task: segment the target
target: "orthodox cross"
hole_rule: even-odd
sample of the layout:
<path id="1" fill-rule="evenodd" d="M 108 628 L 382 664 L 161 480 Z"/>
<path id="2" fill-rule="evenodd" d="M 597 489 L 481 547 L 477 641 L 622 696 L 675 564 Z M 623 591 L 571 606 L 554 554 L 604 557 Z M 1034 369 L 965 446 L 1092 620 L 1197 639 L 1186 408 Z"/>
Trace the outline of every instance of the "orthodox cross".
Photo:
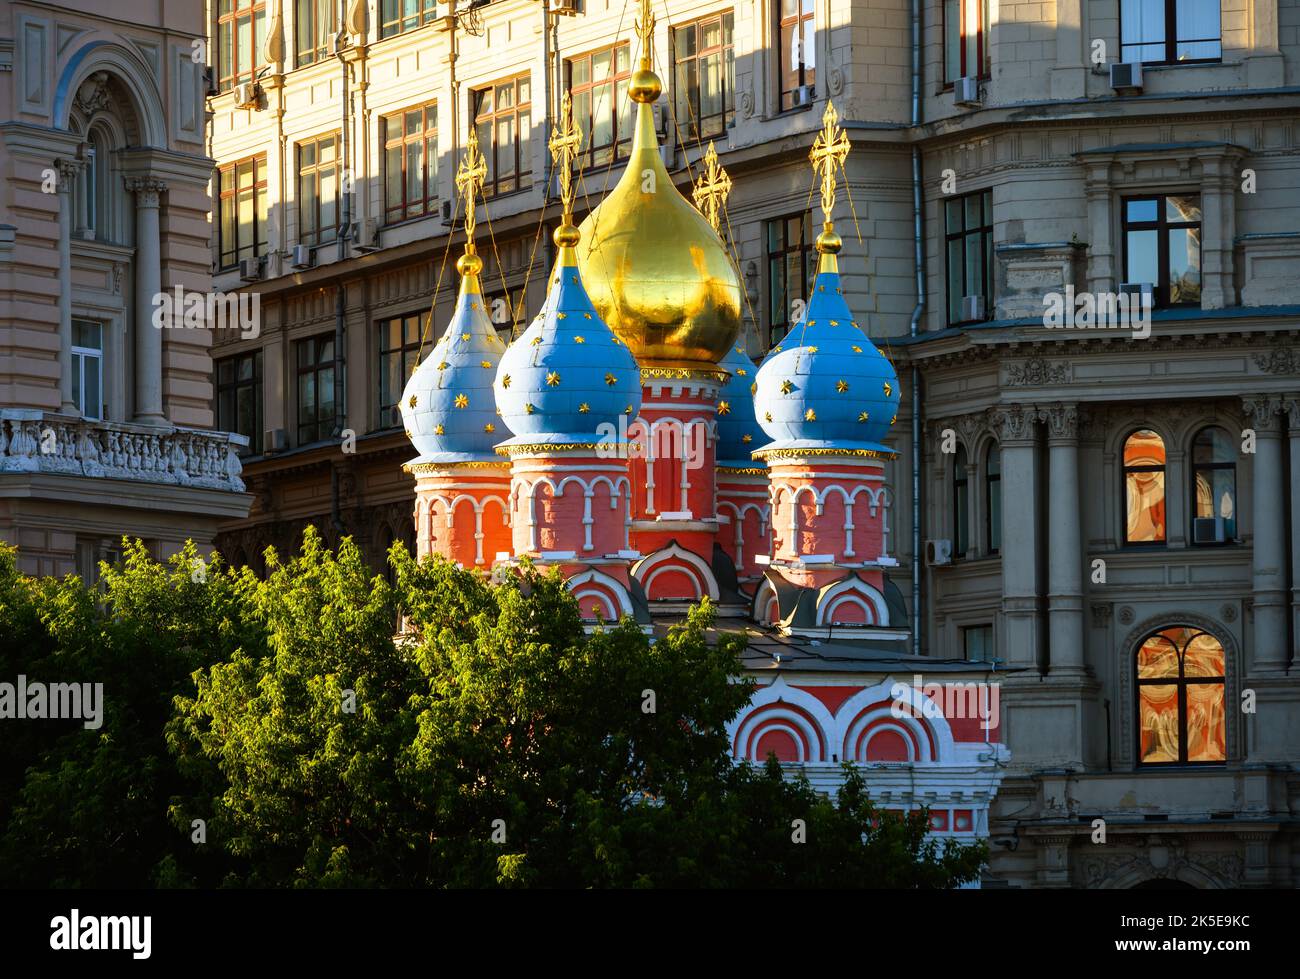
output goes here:
<path id="1" fill-rule="evenodd" d="M 572 208 L 574 199 L 573 168 L 582 146 L 583 135 L 580 125 L 573 119 L 571 94 L 566 91 L 563 97 L 558 124 L 552 131 L 548 146 L 557 168 L 560 184 L 560 191 L 564 215 L 563 220 L 566 225 L 572 223 Z"/>
<path id="2" fill-rule="evenodd" d="M 823 118 L 823 128 L 818 134 L 810 152 L 810 159 L 821 183 L 821 198 L 824 221 L 830 222 L 835 201 L 836 183 L 836 166 L 842 168 L 850 149 L 850 141 L 838 123 L 838 114 L 829 100 Z"/>
<path id="3" fill-rule="evenodd" d="M 471 126 L 468 136 L 465 154 L 458 168 L 455 178 L 455 185 L 458 191 L 465 199 L 465 231 L 467 240 L 472 247 L 476 222 L 476 196 L 480 193 L 487 175 L 487 167 L 486 162 L 479 148 L 477 131 Z"/>
<path id="4" fill-rule="evenodd" d="M 693 193 L 693 199 L 697 207 L 704 215 L 716 232 L 720 230 L 720 215 L 732 188 L 732 182 L 726 171 L 719 162 L 713 142 L 711 141 L 704 156 L 704 170 L 697 179 Z"/>
<path id="5" fill-rule="evenodd" d="M 651 8 L 651 0 L 640 0 L 640 15 L 634 22 L 634 29 L 641 43 L 641 51 L 640 64 L 643 69 L 652 69 L 653 55 L 653 34 L 656 20 Z"/>

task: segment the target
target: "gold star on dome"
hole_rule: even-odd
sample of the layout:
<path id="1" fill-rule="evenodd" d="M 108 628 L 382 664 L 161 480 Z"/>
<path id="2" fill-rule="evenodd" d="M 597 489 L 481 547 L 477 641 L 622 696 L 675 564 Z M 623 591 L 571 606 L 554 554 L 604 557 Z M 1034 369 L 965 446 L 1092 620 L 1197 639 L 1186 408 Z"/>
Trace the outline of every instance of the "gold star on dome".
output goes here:
<path id="1" fill-rule="evenodd" d="M 892 388 L 891 384 L 886 380 L 883 384 L 883 391 L 885 396 L 888 397 L 892 394 Z"/>
<path id="2" fill-rule="evenodd" d="M 861 353 L 863 352 L 861 347 L 857 345 L 854 345 L 850 348 L 856 353 Z"/>
<path id="3" fill-rule="evenodd" d="M 772 417 L 771 412 L 765 412 L 765 419 L 768 423 L 772 421 Z"/>
<path id="4" fill-rule="evenodd" d="M 411 438 L 411 433 L 408 429 L 404 431 L 405 436 L 409 439 Z"/>
<path id="5" fill-rule="evenodd" d="M 580 335 L 575 335 L 573 339 L 575 343 L 580 344 L 585 344 L 585 338 Z"/>
<path id="6" fill-rule="evenodd" d="M 495 430 L 495 425 L 492 423 L 488 423 L 484 425 L 484 433 L 493 433 Z"/>
<path id="7" fill-rule="evenodd" d="M 752 437 L 749 433 L 742 436 L 742 443 L 747 444 L 752 441 Z"/>
<path id="8" fill-rule="evenodd" d="M 408 403 L 409 407 L 413 409 L 417 407 L 417 396 L 413 394 L 409 399 Z"/>
<path id="9" fill-rule="evenodd" d="M 434 434 L 440 436 L 444 435 L 444 426 L 441 424 L 436 425 L 434 430 Z"/>
<path id="10" fill-rule="evenodd" d="M 740 376 L 747 376 L 747 369 L 743 368 L 738 368 L 736 373 Z"/>
<path id="11" fill-rule="evenodd" d="M 446 361 L 442 361 L 436 366 L 439 371 L 445 370 L 449 365 Z"/>
<path id="12" fill-rule="evenodd" d="M 782 345 L 779 344 L 774 347 L 772 352 L 777 353 L 781 352 L 783 348 Z"/>
<path id="13" fill-rule="evenodd" d="M 806 349 L 808 349 L 808 353 L 813 354 L 817 353 L 819 349 L 817 346 L 811 346 Z"/>
<path id="14" fill-rule="evenodd" d="M 588 312 L 584 312 L 584 318 L 590 320 L 592 319 L 592 314 Z"/>
<path id="15" fill-rule="evenodd" d="M 564 312 L 557 312 L 555 317 L 559 320 L 567 319 L 567 314 Z"/>
<path id="16" fill-rule="evenodd" d="M 811 320 L 809 321 L 808 321 L 806 325 L 810 327 L 815 326 L 815 321 Z"/>
<path id="17" fill-rule="evenodd" d="M 897 420 L 897 415 L 895 414 L 891 419 L 890 424 L 891 426 L 895 424 Z"/>
<path id="18" fill-rule="evenodd" d="M 624 414 L 628 415 L 632 415 L 633 409 L 631 405 L 628 405 L 624 410 Z"/>
<path id="19" fill-rule="evenodd" d="M 810 421 L 816 421 L 816 414 L 814 408 L 808 408 L 804 414 L 805 420 Z"/>
<path id="20" fill-rule="evenodd" d="M 482 360 L 480 366 L 486 369 L 490 369 L 492 366 L 491 362 L 487 360 Z"/>
<path id="21" fill-rule="evenodd" d="M 461 342 L 469 342 L 471 338 L 471 334 L 467 332 L 468 333 L 462 333 L 460 338 Z"/>
<path id="22" fill-rule="evenodd" d="M 508 389 L 511 383 L 511 376 L 508 374 L 502 376 L 501 383 L 503 388 Z"/>
<path id="23" fill-rule="evenodd" d="M 572 284 L 577 285 L 579 282 L 578 276 L 574 274 L 571 278 Z"/>
<path id="24" fill-rule="evenodd" d="M 840 325 L 838 321 L 833 319 L 830 322 L 830 326 L 834 327 L 838 327 Z"/>
<path id="25" fill-rule="evenodd" d="M 841 379 L 836 381 L 836 389 L 838 393 L 844 393 L 849 390 L 849 386 L 847 382 Z"/>
<path id="26" fill-rule="evenodd" d="M 739 354 L 743 355 L 744 351 L 738 346 L 737 346 L 733 348 L 736 353 Z"/>
<path id="27" fill-rule="evenodd" d="M 610 373 L 606 373 L 604 377 L 604 381 L 608 386 L 612 386 L 617 383 L 617 379 L 614 374 Z"/>
<path id="28" fill-rule="evenodd" d="M 553 372 L 548 372 L 545 379 L 548 386 L 559 386 L 561 378 L 559 373 L 552 371 Z"/>
<path id="29" fill-rule="evenodd" d="M 456 408 L 464 408 L 468 406 L 468 399 L 466 395 L 462 394 L 459 394 L 455 396 L 454 404 Z"/>
<path id="30" fill-rule="evenodd" d="M 478 310 L 479 306 L 477 302 L 470 302 L 470 310 Z"/>
<path id="31" fill-rule="evenodd" d="M 869 420 L 869 412 L 865 411 L 859 412 L 858 419 L 857 419 L 859 423 L 866 422 Z"/>
<path id="32" fill-rule="evenodd" d="M 756 394 L 757 385 L 754 381 L 750 386 L 750 392 L 751 396 Z"/>
<path id="33" fill-rule="evenodd" d="M 588 403 L 584 402 L 580 404 L 578 409 L 579 413 L 589 413 L 590 409 Z"/>
<path id="34" fill-rule="evenodd" d="M 525 412 L 530 415 L 535 412 L 535 406 L 528 402 L 525 406 Z"/>
<path id="35" fill-rule="evenodd" d="M 723 400 L 718 403 L 717 408 L 717 413 L 720 415 L 729 415 L 731 410 L 729 402 Z"/>
<path id="36" fill-rule="evenodd" d="M 781 394 L 787 394 L 791 393 L 793 389 L 793 383 L 787 379 L 782 381 L 780 388 Z"/>
<path id="37" fill-rule="evenodd" d="M 543 337 L 539 335 L 534 337 L 530 342 L 531 345 L 540 345 L 543 341 Z"/>

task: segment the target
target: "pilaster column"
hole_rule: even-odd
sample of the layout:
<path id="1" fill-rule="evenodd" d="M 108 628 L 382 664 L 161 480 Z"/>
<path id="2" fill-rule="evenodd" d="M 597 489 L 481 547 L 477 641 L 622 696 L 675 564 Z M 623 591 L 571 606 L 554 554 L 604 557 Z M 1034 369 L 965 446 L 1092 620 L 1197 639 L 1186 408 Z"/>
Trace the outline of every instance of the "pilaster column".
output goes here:
<path id="1" fill-rule="evenodd" d="M 159 206 L 161 193 L 166 189 L 166 184 L 157 178 L 145 176 L 127 179 L 127 187 L 135 196 L 134 323 L 135 353 L 135 422 L 153 425 L 166 425 L 162 404 L 162 330 L 153 325 L 154 297 L 161 293 L 160 234 Z"/>
<path id="2" fill-rule="evenodd" d="M 1050 483 L 1048 533 L 1049 576 L 1048 587 L 1049 643 L 1049 668 L 1052 673 L 1084 673 L 1083 558 L 1078 483 L 1078 408 L 1072 404 L 1054 404 L 1046 407 L 1040 415 L 1047 425 Z"/>
<path id="3" fill-rule="evenodd" d="M 1300 392 L 1287 395 L 1284 407 L 1286 412 L 1290 458 L 1290 475 L 1289 496 L 1290 518 L 1291 601 L 1292 635 L 1300 642 Z"/>
<path id="4" fill-rule="evenodd" d="M 1286 626 L 1285 557 L 1281 430 L 1282 399 L 1272 395 L 1252 395 L 1243 399 L 1244 412 L 1255 433 L 1255 448 L 1252 481 L 1253 640 L 1249 645 L 1250 655 L 1248 669 L 1251 674 L 1282 672 L 1287 665 Z"/>
<path id="5" fill-rule="evenodd" d="M 999 437 L 1002 471 L 1001 481 L 1004 504 L 1016 510 L 1016 518 L 1005 520 L 1002 529 L 1003 618 L 1006 647 L 1004 656 L 1011 667 L 1037 665 L 1040 632 L 1036 562 L 1038 552 L 1035 433 L 1036 409 L 1031 406 L 1012 405 L 993 409 L 989 417 Z"/>
<path id="6" fill-rule="evenodd" d="M 1235 213 L 1234 198 L 1240 178 L 1241 156 L 1232 152 L 1202 155 L 1202 220 L 1203 236 L 1201 245 L 1202 265 L 1202 281 L 1201 304 L 1203 309 L 1220 309 L 1235 304 L 1235 291 L 1233 267 L 1233 253 L 1235 233 Z"/>
<path id="7" fill-rule="evenodd" d="M 60 158 L 57 162 L 59 209 L 58 276 L 60 411 L 66 414 L 79 414 L 79 408 L 73 400 L 72 371 L 72 312 L 71 238 L 74 217 L 73 212 L 72 189 L 82 167 L 80 161 Z"/>
<path id="8" fill-rule="evenodd" d="M 1085 163 L 1085 189 L 1088 223 L 1089 243 L 1087 265 L 1088 290 L 1095 294 L 1114 291 L 1117 280 L 1113 244 L 1110 166 L 1109 160 Z"/>

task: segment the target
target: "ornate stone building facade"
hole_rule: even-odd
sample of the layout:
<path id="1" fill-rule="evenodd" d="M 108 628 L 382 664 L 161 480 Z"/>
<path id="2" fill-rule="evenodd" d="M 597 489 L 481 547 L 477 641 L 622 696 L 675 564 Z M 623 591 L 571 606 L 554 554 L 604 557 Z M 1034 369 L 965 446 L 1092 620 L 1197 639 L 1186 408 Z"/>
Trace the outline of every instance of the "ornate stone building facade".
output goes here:
<path id="1" fill-rule="evenodd" d="M 122 535 L 143 538 L 160 558 L 178 549 L 188 537 L 210 545 L 219 521 L 241 518 L 248 510 L 237 452 L 244 440 L 212 429 L 211 329 L 185 329 L 180 315 L 155 321 L 157 295 L 211 292 L 207 190 L 212 163 L 205 153 L 204 29 L 200 11 L 168 3 L 147 20 L 127 20 L 108 2 L 71 5 L 14 2 L 0 10 L 0 306 L 0 537 L 19 546 L 20 568 L 31 573 L 95 575 L 96 561 L 116 554 Z"/>
<path id="2" fill-rule="evenodd" d="M 842 297 L 895 368 L 903 392 L 875 505 L 888 613 L 906 624 L 906 650 L 882 665 L 884 680 L 955 675 L 999 685 L 1001 753 L 957 744 L 873 762 L 876 790 L 911 804 L 906 781 L 938 758 L 996 768 L 1001 788 L 981 800 L 994 880 L 1017 886 L 1295 885 L 1300 693 L 1293 672 L 1300 618 L 1300 349 L 1296 345 L 1300 243 L 1300 8 L 1291 0 L 1195 1 L 1196 23 L 1125 23 L 1115 0 L 1008 3 L 673 2 L 656 6 L 657 140 L 668 179 L 688 193 L 712 140 L 734 184 L 720 227 L 739 271 L 742 349 L 758 361 L 804 320 L 817 258 L 807 155 L 832 98 L 851 142 L 840 214 Z M 454 316 L 451 228 L 461 226 L 452 176 L 473 127 L 490 162 L 479 219 L 482 306 L 509 343 L 544 306 L 556 205 L 545 143 L 566 90 L 587 133 L 578 217 L 618 184 L 633 137 L 625 93 L 633 75 L 635 4 L 598 0 L 574 4 L 424 4 L 415 15 L 383 0 L 342 5 L 343 32 L 270 0 L 208 11 L 219 76 L 212 111 L 216 285 L 261 296 L 264 331 L 258 340 L 223 339 L 217 352 L 217 420 L 250 436 L 251 515 L 226 524 L 221 543 L 235 558 L 255 562 L 261 546 L 293 547 L 306 521 L 358 539 L 377 566 L 391 539 L 417 543 L 399 399 L 409 374 Z M 823 677 L 850 639 L 796 635 L 787 625 L 755 636 L 748 666 L 775 678 L 765 690 L 785 733 L 737 739 L 752 754 L 766 744 L 826 779 L 845 749 L 872 687 L 841 697 Z M 729 442 L 716 493 L 765 541 L 784 532 L 757 475 Z M 1046 311 L 1087 293 L 1090 304 L 1149 294 L 1151 319 L 1104 330 L 1054 326 Z M 772 568 L 745 558 L 742 529 L 736 581 L 756 590 Z M 262 17 L 264 40 L 245 51 L 239 24 Z M 973 814 L 950 801 L 952 824 Z"/>

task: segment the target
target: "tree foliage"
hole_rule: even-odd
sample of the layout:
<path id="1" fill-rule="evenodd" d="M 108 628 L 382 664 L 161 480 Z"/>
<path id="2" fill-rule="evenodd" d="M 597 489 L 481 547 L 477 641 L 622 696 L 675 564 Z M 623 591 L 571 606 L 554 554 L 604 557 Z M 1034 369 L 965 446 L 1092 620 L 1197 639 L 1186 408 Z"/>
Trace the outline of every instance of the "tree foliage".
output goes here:
<path id="1" fill-rule="evenodd" d="M 977 876 L 985 850 L 929 838 L 924 811 L 901 818 L 874 810 L 859 772 L 849 767 L 836 798 L 826 797 L 772 761 L 762 767 L 731 764 L 726 726 L 753 694 L 738 661 L 744 639 L 711 630 L 713 612 L 706 601 L 665 636 L 652 640 L 629 620 L 587 634 L 561 578 L 527 567 L 494 580 L 439 560 L 414 561 L 398 544 L 390 554 L 396 584 L 372 574 L 349 539 L 332 553 L 309 528 L 300 553 L 283 561 L 271 550 L 264 579 L 214 563 L 201 569 L 193 547 L 160 565 L 136 542 L 92 591 L 76 580 L 31 579 L 15 571 L 13 550 L 0 547 L 0 677 L 105 683 L 105 720 L 97 731 L 71 721 L 8 721 L 0 753 L 0 884 L 37 886 L 768 887 L 949 887 Z"/>

